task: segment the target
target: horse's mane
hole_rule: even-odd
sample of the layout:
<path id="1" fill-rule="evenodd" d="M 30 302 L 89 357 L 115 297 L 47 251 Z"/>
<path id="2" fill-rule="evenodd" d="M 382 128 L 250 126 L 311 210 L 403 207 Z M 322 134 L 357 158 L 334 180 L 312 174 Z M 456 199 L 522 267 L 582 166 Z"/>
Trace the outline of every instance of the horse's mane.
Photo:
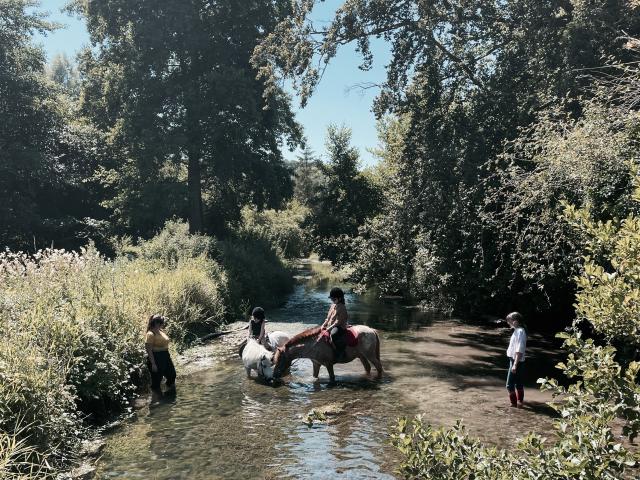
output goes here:
<path id="1" fill-rule="evenodd" d="M 284 347 L 285 349 L 291 346 L 299 345 L 311 337 L 315 337 L 319 335 L 322 330 L 321 327 L 313 327 L 305 330 L 294 336 L 285 343 Z"/>

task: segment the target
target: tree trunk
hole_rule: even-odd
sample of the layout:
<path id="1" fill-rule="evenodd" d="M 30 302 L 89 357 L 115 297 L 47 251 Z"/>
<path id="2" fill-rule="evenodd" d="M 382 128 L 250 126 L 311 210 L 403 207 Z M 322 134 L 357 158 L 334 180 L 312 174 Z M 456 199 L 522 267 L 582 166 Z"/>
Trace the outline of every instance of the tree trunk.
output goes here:
<path id="1" fill-rule="evenodd" d="M 198 57 L 197 52 L 189 50 L 187 58 L 182 58 L 180 64 L 184 73 L 185 99 L 185 134 L 187 141 L 186 150 L 188 157 L 188 204 L 189 230 L 191 234 L 203 232 L 202 182 L 201 175 L 201 157 L 202 139 L 199 120 L 201 111 L 199 85 L 198 81 L 199 77 L 196 65 Z"/>
<path id="2" fill-rule="evenodd" d="M 190 145 L 188 151 L 188 188 L 189 210 L 189 229 L 190 233 L 202 233 L 203 229 L 203 214 L 202 201 L 201 170 L 200 157 L 198 153 L 199 151 L 194 145 Z"/>

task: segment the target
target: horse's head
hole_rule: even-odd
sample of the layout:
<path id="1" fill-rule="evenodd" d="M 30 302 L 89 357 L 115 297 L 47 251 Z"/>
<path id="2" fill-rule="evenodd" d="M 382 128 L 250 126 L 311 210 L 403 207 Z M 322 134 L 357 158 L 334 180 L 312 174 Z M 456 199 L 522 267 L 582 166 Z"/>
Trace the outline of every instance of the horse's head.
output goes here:
<path id="1" fill-rule="evenodd" d="M 268 380 L 272 380 L 274 377 L 274 370 L 273 365 L 272 356 L 265 354 L 263 354 L 258 362 L 257 369 L 259 376 L 263 377 Z"/>
<path id="2" fill-rule="evenodd" d="M 281 378 L 286 370 L 291 366 L 292 360 L 291 356 L 285 347 L 278 347 L 273 357 L 273 378 L 277 379 Z"/>

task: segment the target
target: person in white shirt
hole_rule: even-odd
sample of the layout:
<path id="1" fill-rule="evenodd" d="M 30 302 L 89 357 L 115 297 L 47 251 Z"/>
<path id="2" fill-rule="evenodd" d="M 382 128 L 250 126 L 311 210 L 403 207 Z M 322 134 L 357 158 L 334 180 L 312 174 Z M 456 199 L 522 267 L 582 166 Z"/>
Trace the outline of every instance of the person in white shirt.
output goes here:
<path id="1" fill-rule="evenodd" d="M 507 356 L 509 359 L 509 367 L 506 386 L 510 398 L 511 406 L 522 408 L 524 399 L 523 373 L 527 338 L 527 333 L 523 316 L 517 312 L 512 312 L 506 317 L 506 321 L 514 331 L 511 336 L 509 346 L 507 350 Z"/>

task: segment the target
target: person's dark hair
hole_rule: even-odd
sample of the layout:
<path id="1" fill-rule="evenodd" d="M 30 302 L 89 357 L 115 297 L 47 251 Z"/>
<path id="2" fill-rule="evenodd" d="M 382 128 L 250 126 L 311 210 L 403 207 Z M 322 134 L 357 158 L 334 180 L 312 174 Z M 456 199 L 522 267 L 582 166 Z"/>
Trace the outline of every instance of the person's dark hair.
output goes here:
<path id="1" fill-rule="evenodd" d="M 147 328 L 147 331 L 151 331 L 156 325 L 161 324 L 165 322 L 165 320 L 163 316 L 159 314 L 154 314 L 149 317 Z"/>
<path id="2" fill-rule="evenodd" d="M 511 312 L 511 313 L 507 315 L 506 320 L 509 321 L 514 321 L 518 322 L 518 325 L 523 328 L 527 331 L 528 331 L 523 315 L 518 312 Z"/>
<path id="3" fill-rule="evenodd" d="M 331 299 L 338 299 L 339 302 L 344 304 L 345 302 L 344 294 L 343 290 L 337 287 L 335 287 L 330 290 L 329 297 Z"/>
<path id="4" fill-rule="evenodd" d="M 264 320 L 265 318 L 265 313 L 262 307 L 255 307 L 252 312 L 252 317 L 259 320 Z"/>

